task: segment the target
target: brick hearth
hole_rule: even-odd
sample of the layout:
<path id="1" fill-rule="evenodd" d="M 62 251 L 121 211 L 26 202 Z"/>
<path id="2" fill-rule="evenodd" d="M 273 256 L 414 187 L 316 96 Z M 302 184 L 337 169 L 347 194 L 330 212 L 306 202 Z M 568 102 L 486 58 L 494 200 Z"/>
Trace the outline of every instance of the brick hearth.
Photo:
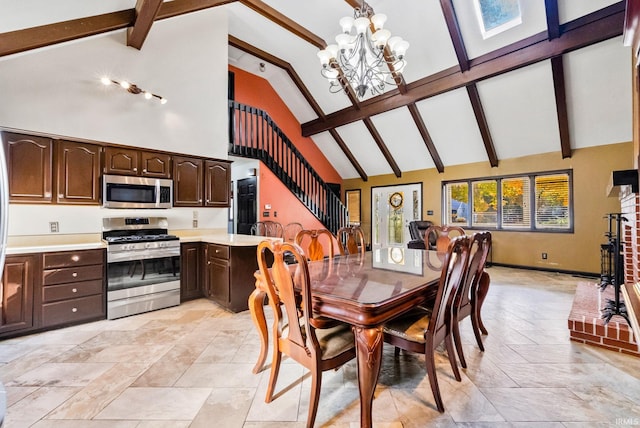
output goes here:
<path id="1" fill-rule="evenodd" d="M 606 326 L 601 318 L 600 309 L 605 306 L 607 299 L 614 299 L 614 287 L 610 284 L 602 293 L 598 284 L 585 282 L 581 282 L 577 286 L 573 304 L 568 320 L 571 340 L 615 351 L 640 357 L 637 342 L 637 337 L 624 318 L 616 315 L 612 317 Z"/>

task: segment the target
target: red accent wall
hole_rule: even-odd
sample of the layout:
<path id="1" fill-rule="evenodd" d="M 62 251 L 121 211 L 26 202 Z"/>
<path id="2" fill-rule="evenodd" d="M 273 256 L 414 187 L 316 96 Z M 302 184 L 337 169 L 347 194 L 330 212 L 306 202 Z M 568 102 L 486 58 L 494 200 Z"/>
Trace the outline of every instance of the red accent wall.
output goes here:
<path id="1" fill-rule="evenodd" d="M 342 184 L 342 179 L 337 172 L 311 139 L 301 135 L 301 125 L 268 81 L 258 76 L 229 65 L 229 70 L 235 74 L 235 100 L 240 103 L 259 108 L 267 112 L 275 122 L 291 140 L 302 154 L 318 173 L 325 182 Z M 283 226 L 290 222 L 298 222 L 308 229 L 324 227 L 308 210 L 279 180 L 266 166 L 261 164 L 259 182 L 259 195 L 258 220 L 266 220 L 262 215 L 266 203 L 271 205 L 270 215 L 268 219 L 280 222 Z M 278 216 L 274 217 L 276 211 Z"/>

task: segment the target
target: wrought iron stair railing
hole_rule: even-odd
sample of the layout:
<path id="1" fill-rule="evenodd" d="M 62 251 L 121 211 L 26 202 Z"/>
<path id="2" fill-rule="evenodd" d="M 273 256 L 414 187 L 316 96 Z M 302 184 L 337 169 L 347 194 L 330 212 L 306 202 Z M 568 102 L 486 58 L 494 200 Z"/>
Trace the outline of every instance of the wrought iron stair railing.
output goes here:
<path id="1" fill-rule="evenodd" d="M 229 155 L 257 159 L 261 161 L 272 171 L 324 226 L 335 234 L 340 227 L 347 225 L 348 219 L 347 209 L 336 194 L 332 190 L 321 178 L 290 140 L 265 111 L 229 100 Z"/>

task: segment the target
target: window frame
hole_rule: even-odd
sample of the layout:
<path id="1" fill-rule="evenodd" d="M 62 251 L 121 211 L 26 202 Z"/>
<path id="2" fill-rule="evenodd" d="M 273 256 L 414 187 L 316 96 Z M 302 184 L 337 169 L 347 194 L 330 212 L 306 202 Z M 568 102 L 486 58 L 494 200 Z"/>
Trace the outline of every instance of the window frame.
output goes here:
<path id="1" fill-rule="evenodd" d="M 473 198 L 473 183 L 478 182 L 495 181 L 497 188 L 496 196 L 497 204 L 497 221 L 495 227 L 488 227 L 484 225 L 473 225 L 473 216 L 467 216 L 467 224 L 457 223 L 451 223 L 468 229 L 477 230 L 495 230 L 507 232 L 531 232 L 554 233 L 574 233 L 575 224 L 574 219 L 573 169 L 564 169 L 562 170 L 538 171 L 538 172 L 479 177 L 475 178 L 441 181 L 441 204 L 442 212 L 441 216 L 442 224 L 448 224 L 450 215 L 448 212 L 448 197 L 447 186 L 453 184 L 466 184 L 468 193 L 466 203 L 470 212 L 474 209 L 472 204 Z M 556 227 L 536 227 L 537 217 L 535 202 L 536 196 L 536 187 L 535 185 L 536 177 L 541 177 L 566 174 L 568 179 L 568 197 L 567 214 L 569 223 L 569 227 L 564 228 Z M 529 178 L 529 203 L 530 227 L 503 227 L 502 220 L 502 179 L 524 178 L 525 177 Z"/>

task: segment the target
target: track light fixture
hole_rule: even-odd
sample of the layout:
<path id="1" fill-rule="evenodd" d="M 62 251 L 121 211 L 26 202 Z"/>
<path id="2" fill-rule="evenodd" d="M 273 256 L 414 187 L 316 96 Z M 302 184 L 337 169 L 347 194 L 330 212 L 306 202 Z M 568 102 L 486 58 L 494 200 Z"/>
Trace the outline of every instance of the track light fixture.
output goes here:
<path id="1" fill-rule="evenodd" d="M 159 95 L 154 94 L 148 91 L 144 90 L 140 88 L 135 84 L 125 81 L 117 81 L 112 79 L 108 77 L 102 77 L 101 82 L 106 86 L 113 84 L 117 85 L 126 90 L 130 93 L 135 94 L 143 94 L 144 98 L 147 99 L 157 98 L 161 104 L 167 104 L 167 99 Z"/>

